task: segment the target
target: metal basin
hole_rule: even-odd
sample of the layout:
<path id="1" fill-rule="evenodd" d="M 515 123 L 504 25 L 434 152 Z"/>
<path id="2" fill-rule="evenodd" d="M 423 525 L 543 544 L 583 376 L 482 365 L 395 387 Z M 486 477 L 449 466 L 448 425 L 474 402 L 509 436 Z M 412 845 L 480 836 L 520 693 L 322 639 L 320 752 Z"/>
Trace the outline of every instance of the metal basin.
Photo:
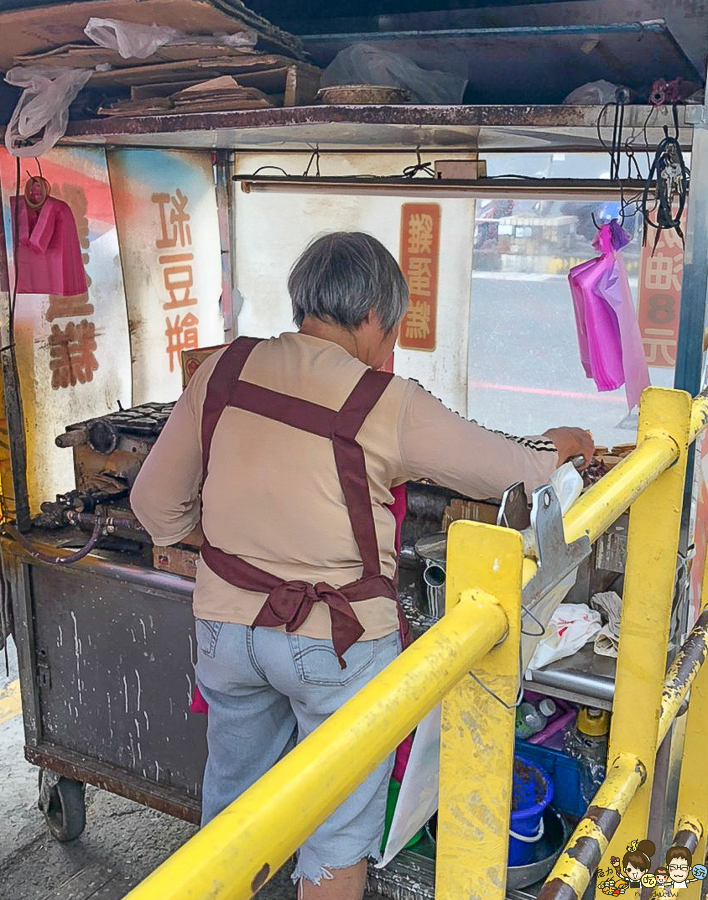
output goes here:
<path id="1" fill-rule="evenodd" d="M 507 889 L 519 889 L 527 887 L 546 878 L 558 858 L 570 835 L 570 828 L 561 814 L 549 806 L 544 813 L 544 835 L 535 846 L 532 861 L 522 866 L 508 867 L 507 872 Z"/>

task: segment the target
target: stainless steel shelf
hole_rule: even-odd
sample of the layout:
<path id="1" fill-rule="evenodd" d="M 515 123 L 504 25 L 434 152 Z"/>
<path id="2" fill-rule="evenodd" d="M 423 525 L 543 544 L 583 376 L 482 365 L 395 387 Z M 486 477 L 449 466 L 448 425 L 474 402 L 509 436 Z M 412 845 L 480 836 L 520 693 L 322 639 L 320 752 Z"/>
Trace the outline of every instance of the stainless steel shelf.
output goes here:
<path id="1" fill-rule="evenodd" d="M 532 677 L 524 681 L 524 687 L 562 699 L 611 711 L 614 694 L 616 659 L 595 654 L 591 642 L 574 655 L 531 673 Z"/>

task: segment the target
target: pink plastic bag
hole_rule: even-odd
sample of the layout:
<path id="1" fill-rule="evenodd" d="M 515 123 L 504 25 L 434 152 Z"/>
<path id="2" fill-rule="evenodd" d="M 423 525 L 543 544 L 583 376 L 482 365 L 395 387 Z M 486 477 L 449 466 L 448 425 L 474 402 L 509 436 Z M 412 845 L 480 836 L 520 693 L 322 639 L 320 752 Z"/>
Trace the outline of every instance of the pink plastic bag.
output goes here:
<path id="1" fill-rule="evenodd" d="M 592 245 L 601 255 L 572 269 L 568 275 L 573 302 L 582 364 L 587 377 L 594 379 L 599 391 L 612 391 L 624 384 L 629 410 L 638 405 L 641 393 L 650 383 L 647 365 L 633 301 L 620 249 L 630 241 L 628 236 L 614 220 L 613 223 L 601 227 Z"/>

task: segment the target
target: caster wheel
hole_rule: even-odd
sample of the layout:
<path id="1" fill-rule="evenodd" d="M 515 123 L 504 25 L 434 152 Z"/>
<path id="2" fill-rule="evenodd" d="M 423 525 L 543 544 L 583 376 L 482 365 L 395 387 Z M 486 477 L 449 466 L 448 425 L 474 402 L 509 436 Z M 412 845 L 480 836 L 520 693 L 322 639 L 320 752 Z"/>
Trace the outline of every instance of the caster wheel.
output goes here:
<path id="1" fill-rule="evenodd" d="M 40 769 L 39 778 L 39 794 L 38 807 L 43 813 L 50 832 L 55 839 L 61 842 L 69 842 L 79 837 L 85 829 L 85 789 L 83 783 Z"/>

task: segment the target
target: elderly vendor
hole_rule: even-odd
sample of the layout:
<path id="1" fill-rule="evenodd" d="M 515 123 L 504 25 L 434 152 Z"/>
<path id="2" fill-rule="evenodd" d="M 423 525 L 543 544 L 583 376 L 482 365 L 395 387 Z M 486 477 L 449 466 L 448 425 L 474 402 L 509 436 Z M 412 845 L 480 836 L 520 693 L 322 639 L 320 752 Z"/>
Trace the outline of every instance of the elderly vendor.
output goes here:
<path id="1" fill-rule="evenodd" d="M 201 523 L 204 537 L 194 593 L 198 654 L 197 683 L 208 704 L 208 758 L 203 782 L 202 823 L 206 824 L 270 768 L 295 741 L 303 739 L 396 657 L 402 646 L 396 586 L 395 523 L 389 507 L 392 487 L 422 477 L 475 498 L 499 498 L 510 484 L 523 480 L 528 492 L 547 482 L 558 464 L 579 454 L 589 459 L 594 448 L 587 432 L 576 428 L 554 428 L 541 436 L 515 437 L 484 428 L 453 413 L 416 382 L 379 371 L 392 353 L 410 297 L 398 263 L 379 241 L 363 233 L 331 233 L 311 243 L 293 267 L 288 284 L 298 331 L 267 340 L 240 338 L 205 361 L 190 381 L 136 480 L 131 497 L 135 513 L 159 546 L 181 542 Z M 392 758 L 381 764 L 301 847 L 293 879 L 303 900 L 362 900 L 367 858 L 379 854 Z"/>

